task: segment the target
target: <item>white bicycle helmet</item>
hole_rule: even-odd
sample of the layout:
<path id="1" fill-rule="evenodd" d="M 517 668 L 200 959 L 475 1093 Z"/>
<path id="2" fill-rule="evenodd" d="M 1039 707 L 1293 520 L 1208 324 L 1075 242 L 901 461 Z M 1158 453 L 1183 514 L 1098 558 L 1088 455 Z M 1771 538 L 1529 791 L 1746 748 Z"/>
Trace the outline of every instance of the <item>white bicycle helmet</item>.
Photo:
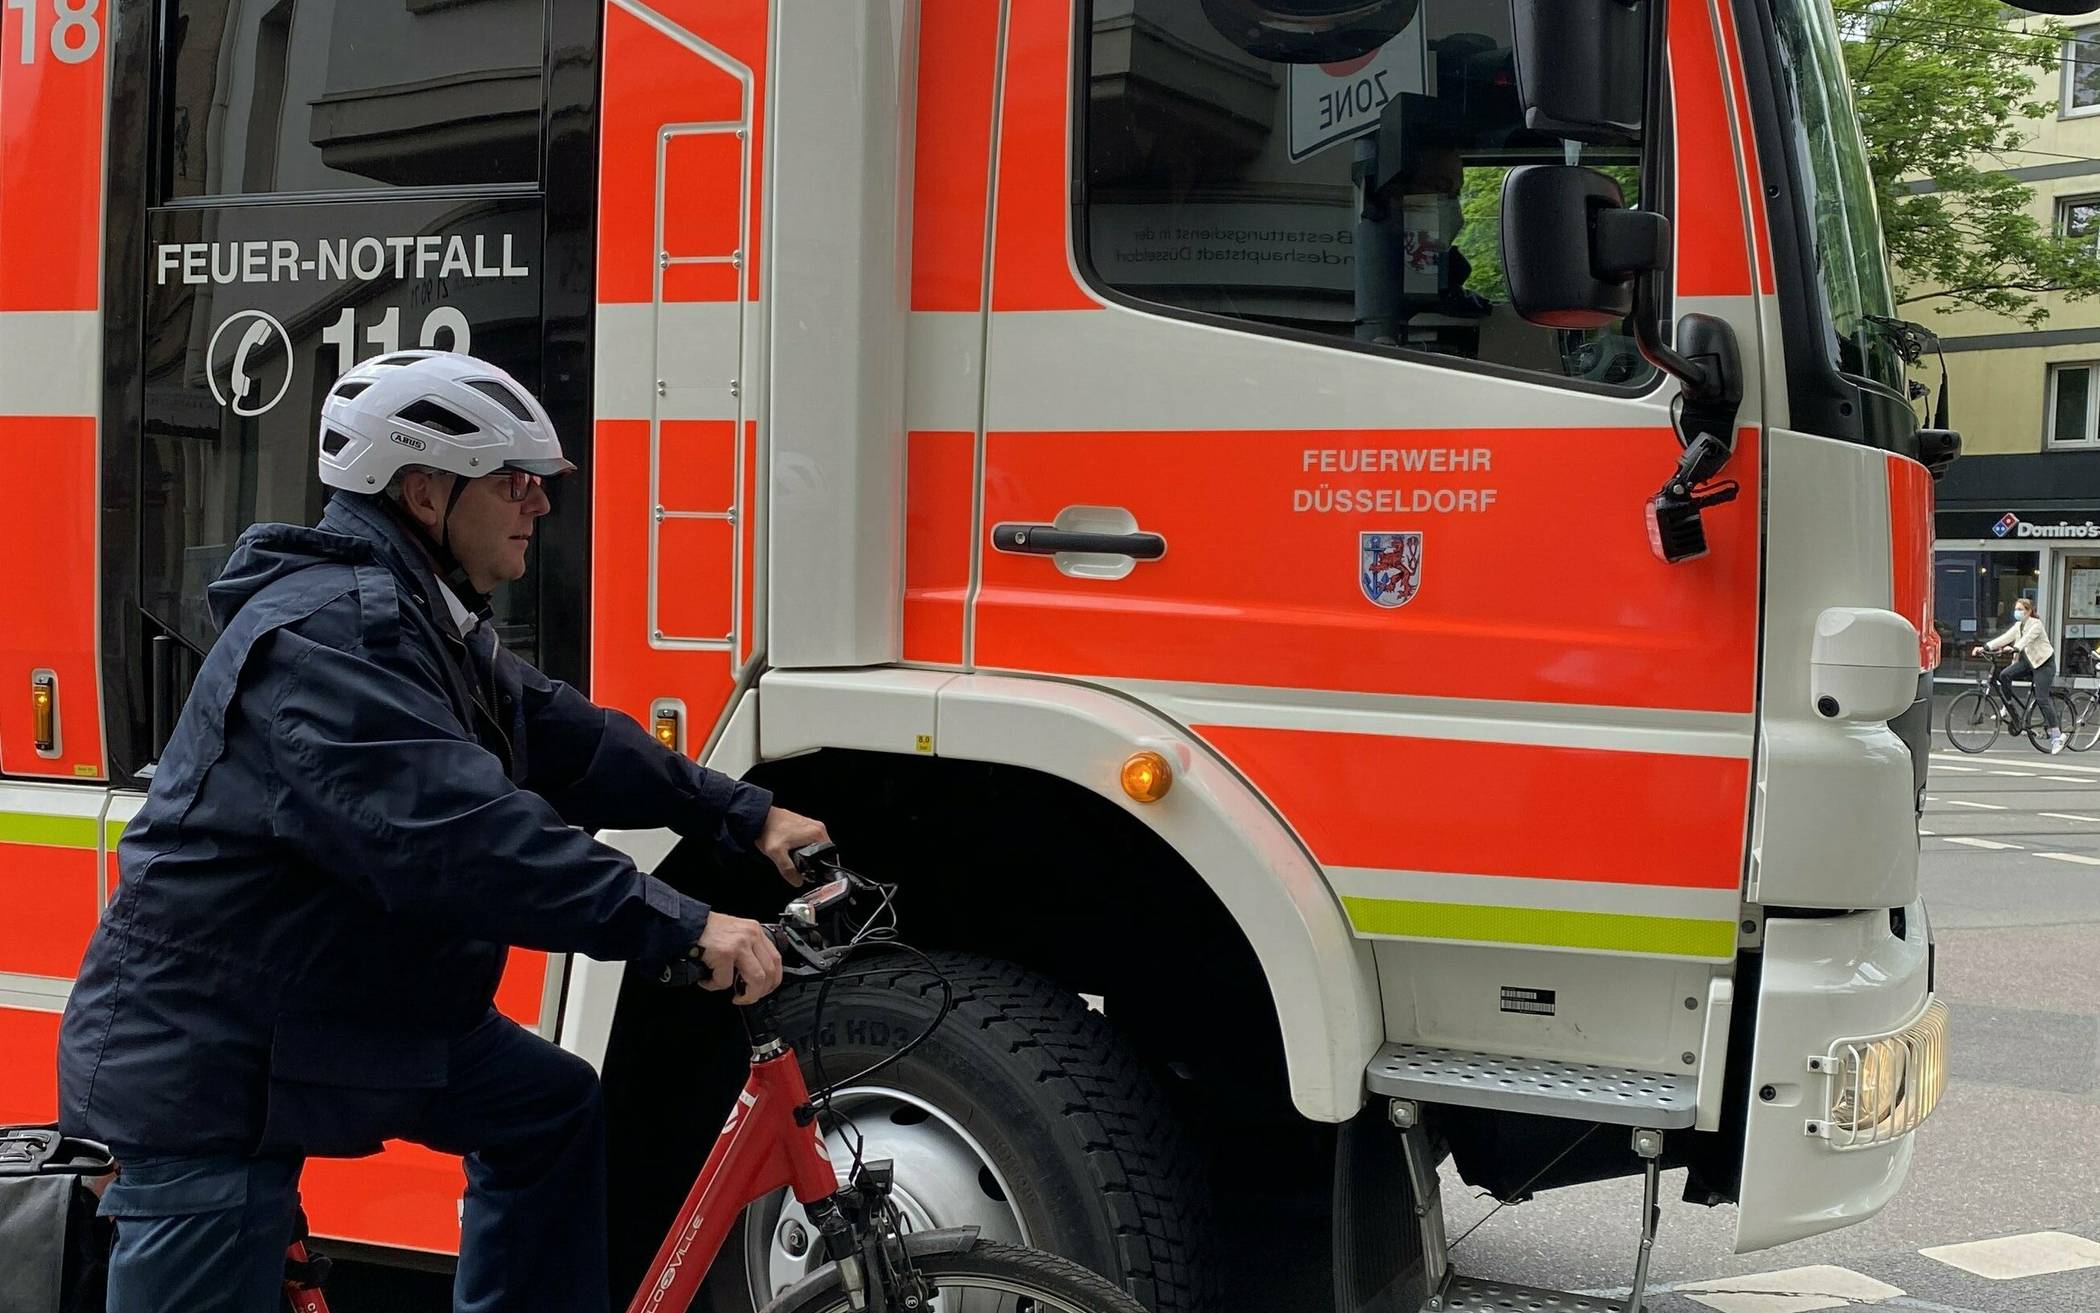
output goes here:
<path id="1" fill-rule="evenodd" d="M 366 495 L 381 493 L 402 467 L 419 466 L 474 478 L 509 468 L 547 477 L 571 472 L 576 467 L 564 457 L 552 421 L 539 402 L 504 370 L 468 355 L 418 349 L 392 353 L 356 365 L 337 382 L 323 403 L 319 439 L 319 472 L 324 485 Z"/>

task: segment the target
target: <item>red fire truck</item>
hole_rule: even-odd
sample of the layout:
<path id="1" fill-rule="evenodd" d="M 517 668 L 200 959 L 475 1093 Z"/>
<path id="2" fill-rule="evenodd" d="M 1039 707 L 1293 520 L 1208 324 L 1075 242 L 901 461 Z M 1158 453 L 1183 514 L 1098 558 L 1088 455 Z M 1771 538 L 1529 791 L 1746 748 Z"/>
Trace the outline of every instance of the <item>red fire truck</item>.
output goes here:
<path id="1" fill-rule="evenodd" d="M 499 599 L 503 641 L 717 768 L 762 779 L 903 890 L 903 916 L 962 982 L 959 1024 L 842 1101 L 923 1225 L 976 1224 L 1091 1263 L 1163 1311 L 1214 1307 L 1222 1279 L 1341 1306 L 1448 1286 L 1436 1165 L 1503 1196 L 1683 1164 L 1693 1203 L 1735 1205 L 1744 1249 L 1869 1218 L 1897 1191 L 1946 1074 L 1914 831 L 1924 761 L 1931 478 L 1959 441 L 1914 415 L 1870 185 L 1828 0 L 375 0 L 6 0 L 0 46 L 0 704 L 0 1121 L 51 1116 L 57 1015 L 115 874 L 112 855 L 212 634 L 203 592 L 248 524 L 316 516 L 315 415 L 330 382 L 358 359 L 420 345 L 485 355 L 537 389 L 576 458 L 526 580 Z M 712 1138 L 678 1055 L 695 1007 L 595 961 L 518 952 L 501 989 L 508 1014 L 600 1065 L 615 1116 L 615 1204 L 647 1219 Z M 401 1144 L 371 1159 L 311 1163 L 304 1188 L 316 1233 L 437 1262 L 457 1244 L 457 1162 Z M 834 1064 L 887 1052 L 923 1025 L 927 992 L 898 977 L 841 987 L 823 1021 Z M 791 1204 L 755 1208 L 716 1283 L 724 1308 L 766 1297 L 810 1262 Z M 658 832 L 602 836 L 702 895 L 736 884 Z"/>

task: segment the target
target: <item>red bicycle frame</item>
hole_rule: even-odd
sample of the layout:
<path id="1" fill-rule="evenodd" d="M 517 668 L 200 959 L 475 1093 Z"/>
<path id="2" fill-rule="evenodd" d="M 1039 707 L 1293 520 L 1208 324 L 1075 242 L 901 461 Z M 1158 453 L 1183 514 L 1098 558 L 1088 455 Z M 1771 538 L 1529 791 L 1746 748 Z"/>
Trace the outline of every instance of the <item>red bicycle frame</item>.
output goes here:
<path id="1" fill-rule="evenodd" d="M 627 1313 L 682 1313 L 689 1306 L 743 1207 L 785 1186 L 807 1207 L 831 1199 L 840 1188 L 820 1130 L 813 1117 L 805 1120 L 810 1095 L 793 1052 L 776 1039 L 756 1050 L 750 1074 L 715 1144 L 629 1307 Z"/>

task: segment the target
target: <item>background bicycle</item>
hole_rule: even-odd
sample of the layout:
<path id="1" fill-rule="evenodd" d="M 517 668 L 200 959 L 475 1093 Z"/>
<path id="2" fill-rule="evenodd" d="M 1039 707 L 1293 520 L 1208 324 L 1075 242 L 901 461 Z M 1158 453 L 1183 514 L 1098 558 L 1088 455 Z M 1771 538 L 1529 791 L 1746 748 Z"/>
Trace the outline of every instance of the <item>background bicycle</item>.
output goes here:
<path id="1" fill-rule="evenodd" d="M 2036 750 L 2047 752 L 2048 729 L 2030 689 L 2023 697 L 2016 686 L 2014 703 L 2008 705 L 1991 681 L 1997 661 L 1991 657 L 1978 669 L 1975 686 L 1956 696 L 1948 710 L 1946 724 L 1947 739 L 1957 750 L 1973 754 L 1987 751 L 2004 731 L 2025 735 Z M 2100 711 L 2091 692 L 2082 692 L 2083 705 L 2062 690 L 2052 690 L 2049 696 L 2069 746 L 2082 751 L 2100 737 Z"/>

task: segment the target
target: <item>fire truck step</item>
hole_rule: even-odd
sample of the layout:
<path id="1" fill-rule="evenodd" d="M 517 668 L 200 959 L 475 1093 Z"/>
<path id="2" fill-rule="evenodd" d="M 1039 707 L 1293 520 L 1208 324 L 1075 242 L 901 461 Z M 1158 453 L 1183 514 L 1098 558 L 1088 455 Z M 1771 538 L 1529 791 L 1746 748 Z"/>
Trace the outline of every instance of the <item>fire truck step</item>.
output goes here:
<path id="1" fill-rule="evenodd" d="M 1585 1122 L 1662 1129 L 1690 1129 L 1696 1118 L 1696 1082 L 1693 1076 L 1456 1050 L 1402 1043 L 1386 1043 L 1366 1068 L 1367 1087 L 1376 1094 L 1434 1104 L 1464 1106 L 1558 1117 Z"/>
<path id="2" fill-rule="evenodd" d="M 1434 1296 L 1425 1307 L 1435 1313 L 1506 1313 L 1626 1313 L 1628 1305 L 1622 1300 L 1585 1296 L 1453 1275 L 1440 1296 Z"/>

